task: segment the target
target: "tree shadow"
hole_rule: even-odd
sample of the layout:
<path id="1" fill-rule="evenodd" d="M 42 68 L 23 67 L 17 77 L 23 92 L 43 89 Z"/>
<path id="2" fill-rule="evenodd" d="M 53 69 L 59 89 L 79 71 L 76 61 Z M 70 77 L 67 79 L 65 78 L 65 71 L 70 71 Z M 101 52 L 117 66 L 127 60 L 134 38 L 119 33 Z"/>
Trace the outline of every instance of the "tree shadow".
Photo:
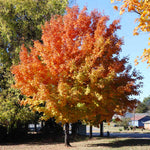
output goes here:
<path id="1" fill-rule="evenodd" d="M 31 135 L 29 135 L 25 137 L 15 138 L 6 138 L 5 140 L 1 141 L 0 140 L 0 145 L 18 145 L 22 144 L 33 145 L 46 145 L 59 144 L 64 143 L 64 135 L 60 136 L 45 136 L 38 134 L 33 135 L 35 134 Z M 70 135 L 70 141 L 71 143 L 76 142 L 84 141 L 88 139 L 90 139 L 86 136 L 81 136 L 79 135 L 75 136 L 75 137 Z"/>
<path id="2" fill-rule="evenodd" d="M 104 143 L 92 144 L 86 145 L 89 147 L 97 147 L 101 146 L 115 148 L 123 147 L 128 146 L 141 146 L 145 145 L 146 146 L 150 146 L 150 139 L 134 139 L 136 138 L 130 139 L 126 139 L 122 140 L 120 137 L 119 139 L 117 139 L 109 143 Z"/>
<path id="3" fill-rule="evenodd" d="M 11 137 L 5 138 L 6 139 L 0 141 L 0 145 L 18 145 L 22 144 L 35 145 L 48 145 L 58 143 L 63 143 L 63 136 L 56 137 L 52 136 L 46 136 L 35 134 L 36 135 L 32 134 L 34 135 L 29 135 L 24 137 L 16 138 L 9 138 Z"/>

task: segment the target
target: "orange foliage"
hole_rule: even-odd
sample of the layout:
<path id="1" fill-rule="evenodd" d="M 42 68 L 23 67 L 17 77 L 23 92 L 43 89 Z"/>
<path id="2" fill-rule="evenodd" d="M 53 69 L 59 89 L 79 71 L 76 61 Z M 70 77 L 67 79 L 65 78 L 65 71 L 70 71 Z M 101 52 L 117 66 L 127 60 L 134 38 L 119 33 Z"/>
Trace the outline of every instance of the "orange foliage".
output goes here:
<path id="1" fill-rule="evenodd" d="M 139 35 L 139 32 L 140 30 L 144 32 L 148 32 L 149 34 L 150 30 L 150 0 L 122 0 L 124 1 L 120 1 L 122 2 L 122 6 L 120 8 L 120 14 L 123 14 L 125 11 L 126 9 L 128 12 L 132 12 L 130 11 L 137 13 L 139 17 L 134 20 L 139 23 L 137 27 L 135 27 L 133 34 L 135 35 Z M 142 61 L 147 61 L 147 62 L 150 67 L 150 48 L 146 49 L 144 49 L 143 55 L 141 57 Z M 138 65 L 137 60 L 137 58 L 135 61 L 136 65 L 137 63 Z M 115 9 L 119 7 L 115 6 L 114 6 Z M 114 1 L 114 0 L 113 1 L 111 0 L 112 4 Z M 117 0 L 115 1 L 119 1 L 121 0 Z M 150 42 L 150 37 L 149 40 Z M 148 45 L 150 45 L 149 43 Z"/>
<path id="2" fill-rule="evenodd" d="M 119 53 L 121 50 L 122 40 L 117 37 L 115 33 L 120 28 L 118 19 L 107 27 L 107 21 L 110 19 L 106 16 L 103 16 L 95 10 L 89 15 L 86 11 L 86 6 L 80 13 L 77 5 L 72 8 L 67 8 L 67 13 L 63 16 L 55 16 L 42 27 L 43 32 L 42 39 L 43 43 L 36 41 L 34 43 L 34 47 L 30 47 L 30 53 L 23 45 L 20 54 L 20 64 L 12 67 L 12 72 L 15 76 L 15 87 L 21 90 L 22 94 L 24 94 L 28 97 L 24 104 L 30 104 L 31 108 L 36 111 L 43 112 L 43 118 L 47 119 L 50 117 L 55 117 L 57 122 L 61 121 L 63 124 L 69 122 L 75 122 L 79 120 L 83 120 L 97 124 L 104 120 L 110 120 L 114 113 L 118 113 L 122 114 L 127 110 L 133 108 L 136 103 L 136 100 L 130 101 L 129 95 L 137 95 L 139 86 L 137 87 L 136 80 L 142 78 L 135 73 L 129 74 L 130 68 L 126 68 L 127 58 L 119 59 Z"/>

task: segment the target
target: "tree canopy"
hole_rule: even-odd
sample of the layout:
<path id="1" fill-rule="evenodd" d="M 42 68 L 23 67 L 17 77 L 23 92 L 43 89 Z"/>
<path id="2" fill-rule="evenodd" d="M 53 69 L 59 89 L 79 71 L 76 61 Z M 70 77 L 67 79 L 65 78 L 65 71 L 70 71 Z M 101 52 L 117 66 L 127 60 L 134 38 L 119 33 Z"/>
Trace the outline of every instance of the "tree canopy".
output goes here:
<path id="1" fill-rule="evenodd" d="M 122 40 L 118 38 L 115 32 L 120 28 L 118 19 L 114 21 L 108 26 L 106 25 L 109 18 L 96 11 L 92 11 L 89 15 L 86 11 L 86 6 L 80 13 L 78 6 L 74 6 L 73 8 L 67 8 L 67 12 L 64 16 L 58 15 L 54 17 L 42 27 L 42 42 L 38 41 L 34 41 L 34 46 L 29 50 L 23 45 L 20 54 L 20 63 L 12 67 L 12 72 L 15 77 L 15 83 L 14 87 L 20 89 L 22 93 L 28 97 L 22 104 L 29 104 L 32 109 L 36 111 L 43 112 L 43 118 L 48 119 L 51 117 L 55 117 L 57 122 L 62 122 L 62 124 L 76 122 L 79 120 L 84 120 L 87 122 L 93 122 L 98 125 L 100 121 L 106 120 L 110 120 L 114 113 L 122 114 L 129 110 L 133 109 L 137 101 L 129 97 L 131 95 L 138 95 L 140 84 L 137 84 L 136 80 L 140 80 L 143 78 L 135 71 L 131 72 L 131 66 L 127 66 L 127 58 L 119 59 L 119 53 L 121 50 Z"/>
<path id="2" fill-rule="evenodd" d="M 20 47 L 20 45 L 24 43 L 26 46 L 30 46 L 33 43 L 32 40 L 36 40 L 41 38 L 41 25 L 46 21 L 50 19 L 52 15 L 59 14 L 63 14 L 66 6 L 68 2 L 67 0 L 23 0 L 25 1 L 19 0 L 4 0 L 6 1 L 0 0 L 0 38 L 1 51 L 0 55 L 1 61 L 4 61 L 5 63 L 10 65 L 18 61 L 18 55 Z"/>
<path id="3" fill-rule="evenodd" d="M 20 90 L 15 90 L 10 87 L 14 83 L 13 76 L 10 71 L 11 64 L 17 64 L 19 61 L 19 56 L 20 48 L 23 43 L 28 47 L 33 46 L 33 40 L 39 40 L 42 34 L 41 25 L 43 25 L 45 21 L 50 20 L 51 16 L 57 14 L 61 14 L 63 15 L 65 11 L 65 8 L 69 2 L 66 0 L 13 0 L 0 0 L 0 115 L 0 121 L 2 125 L 8 126 L 15 125 L 17 121 L 23 122 L 27 121 L 33 117 L 33 113 L 26 107 L 20 106 L 18 99 L 20 100 L 22 96 L 19 91 Z"/>

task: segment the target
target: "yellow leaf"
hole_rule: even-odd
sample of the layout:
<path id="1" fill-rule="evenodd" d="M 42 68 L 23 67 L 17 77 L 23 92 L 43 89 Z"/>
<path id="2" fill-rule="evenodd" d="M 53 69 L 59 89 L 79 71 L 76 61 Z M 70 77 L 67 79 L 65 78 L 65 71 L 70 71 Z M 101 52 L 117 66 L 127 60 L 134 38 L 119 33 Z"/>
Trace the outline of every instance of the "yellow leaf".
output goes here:
<path id="1" fill-rule="evenodd" d="M 125 11 L 125 9 L 121 10 L 120 11 L 120 15 L 122 15 Z"/>
<path id="2" fill-rule="evenodd" d="M 114 3 L 114 0 L 111 0 L 111 3 Z"/>

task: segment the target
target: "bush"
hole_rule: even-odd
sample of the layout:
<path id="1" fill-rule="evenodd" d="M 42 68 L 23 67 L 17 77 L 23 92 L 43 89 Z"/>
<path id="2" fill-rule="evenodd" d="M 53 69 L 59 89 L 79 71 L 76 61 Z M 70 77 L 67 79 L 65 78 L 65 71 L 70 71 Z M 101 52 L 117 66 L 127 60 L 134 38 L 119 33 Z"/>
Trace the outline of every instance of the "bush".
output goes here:
<path id="1" fill-rule="evenodd" d="M 122 130 L 123 129 L 119 129 L 120 133 Z"/>
<path id="2" fill-rule="evenodd" d="M 117 126 L 121 126 L 124 127 L 124 130 L 128 130 L 129 128 L 128 129 L 130 119 L 128 118 L 123 118 L 122 120 L 117 122 Z"/>

